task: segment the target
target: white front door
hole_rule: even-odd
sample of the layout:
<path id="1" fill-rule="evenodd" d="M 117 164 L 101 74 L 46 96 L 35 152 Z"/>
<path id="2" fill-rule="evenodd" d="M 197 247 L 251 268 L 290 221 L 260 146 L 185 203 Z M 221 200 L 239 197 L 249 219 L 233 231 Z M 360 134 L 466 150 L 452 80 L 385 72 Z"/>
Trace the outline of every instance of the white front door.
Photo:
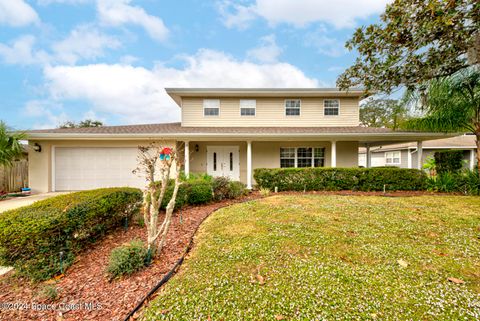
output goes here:
<path id="1" fill-rule="evenodd" d="M 207 146 L 207 173 L 212 176 L 217 177 L 222 176 L 230 178 L 232 180 L 239 181 L 240 177 L 239 146 Z"/>

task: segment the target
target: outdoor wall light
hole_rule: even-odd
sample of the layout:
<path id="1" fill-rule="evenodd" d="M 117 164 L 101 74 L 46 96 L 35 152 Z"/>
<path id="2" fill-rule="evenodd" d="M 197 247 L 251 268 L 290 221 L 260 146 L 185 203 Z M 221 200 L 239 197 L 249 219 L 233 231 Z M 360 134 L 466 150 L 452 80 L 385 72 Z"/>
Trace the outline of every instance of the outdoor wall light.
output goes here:
<path id="1" fill-rule="evenodd" d="M 199 146 L 197 143 L 195 146 L 195 151 L 198 152 L 199 150 Z"/>
<path id="2" fill-rule="evenodd" d="M 36 152 L 41 152 L 42 149 L 41 146 L 37 143 L 36 142 L 33 146 L 33 150 Z"/>

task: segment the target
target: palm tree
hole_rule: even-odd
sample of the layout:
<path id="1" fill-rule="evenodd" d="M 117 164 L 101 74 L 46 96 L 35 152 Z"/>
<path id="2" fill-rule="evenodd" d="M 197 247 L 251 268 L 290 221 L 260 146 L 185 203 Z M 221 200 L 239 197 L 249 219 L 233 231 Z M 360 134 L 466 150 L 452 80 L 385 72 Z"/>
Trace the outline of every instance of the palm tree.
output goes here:
<path id="1" fill-rule="evenodd" d="M 24 133 L 13 132 L 9 130 L 5 122 L 0 121 L 0 165 L 7 166 L 11 166 L 13 161 L 22 155 L 23 149 L 20 141 L 27 138 Z"/>
<path id="2" fill-rule="evenodd" d="M 433 80 L 426 85 L 423 89 L 415 92 L 407 92 L 406 97 L 407 102 L 413 102 L 419 104 L 425 116 L 407 121 L 402 127 L 409 129 L 445 132 L 469 132 L 476 135 L 477 156 L 478 166 L 480 170 L 480 69 L 477 65 L 471 68 L 448 77 Z"/>

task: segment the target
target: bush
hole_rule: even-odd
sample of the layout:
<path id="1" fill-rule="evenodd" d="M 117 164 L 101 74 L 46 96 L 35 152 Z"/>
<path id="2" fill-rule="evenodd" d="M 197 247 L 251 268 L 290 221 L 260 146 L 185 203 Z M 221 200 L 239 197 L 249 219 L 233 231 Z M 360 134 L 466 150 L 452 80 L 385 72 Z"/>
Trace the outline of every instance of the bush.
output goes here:
<path id="1" fill-rule="evenodd" d="M 188 180 L 180 185 L 175 203 L 175 210 L 179 209 L 187 205 L 193 205 L 204 204 L 210 202 L 213 198 L 212 187 L 211 183 L 207 180 L 202 178 L 203 179 Z M 174 186 L 174 182 L 175 181 L 171 180 L 167 189 L 163 200 L 161 206 L 162 209 L 165 209 L 173 194 Z M 158 181 L 157 184 L 161 184 Z"/>
<path id="2" fill-rule="evenodd" d="M 462 173 L 457 173 L 445 172 L 437 175 L 428 179 L 428 189 L 432 191 L 441 192 L 457 192 L 462 193 L 468 195 L 480 195 L 480 177 L 477 170 L 473 171 L 466 171 Z"/>
<path id="3" fill-rule="evenodd" d="M 212 186 L 211 183 L 203 181 L 193 181 L 195 182 L 186 183 L 185 187 L 187 191 L 188 196 L 187 203 L 192 205 L 203 204 L 210 202 L 213 198 Z"/>
<path id="4" fill-rule="evenodd" d="M 75 254 L 104 235 L 110 230 L 123 225 L 131 216 L 136 208 L 136 204 L 142 201 L 142 194 L 140 190 L 132 188 L 107 188 L 67 194 L 40 201 L 32 205 L 5 212 L 0 215 L 0 265 L 14 266 L 18 273 L 36 281 L 47 279 L 59 273 L 73 262 Z M 59 252 L 65 253 L 61 259 Z"/>
<path id="5" fill-rule="evenodd" d="M 244 184 L 238 181 L 233 181 L 229 182 L 229 187 L 228 198 L 233 199 L 240 197 L 246 194 L 246 189 Z"/>
<path id="6" fill-rule="evenodd" d="M 422 190 L 426 188 L 426 174 L 422 171 L 414 169 L 405 169 L 392 167 L 390 168 L 294 168 L 272 169 L 254 169 L 254 177 L 259 187 L 274 190 L 276 186 L 279 191 L 295 191 L 348 190 L 371 191 L 382 191 L 384 187 L 388 190 Z"/>
<path id="7" fill-rule="evenodd" d="M 437 174 L 442 174 L 448 172 L 452 173 L 456 173 L 460 172 L 463 166 L 463 151 L 459 150 L 449 150 L 443 151 L 435 152 L 434 156 L 436 169 Z"/>
<path id="8" fill-rule="evenodd" d="M 109 262 L 107 269 L 107 272 L 111 278 L 111 279 L 118 278 L 124 275 L 130 275 L 135 272 L 140 270 L 147 265 L 147 257 L 148 251 L 143 242 L 141 241 L 133 241 L 129 243 L 113 249 L 110 255 Z"/>
<path id="9" fill-rule="evenodd" d="M 229 197 L 230 186 L 230 181 L 228 177 L 215 177 L 213 180 L 212 185 L 214 196 L 214 200 L 216 201 L 220 201 Z"/>
<path id="10" fill-rule="evenodd" d="M 265 188 L 263 187 L 259 189 L 260 194 L 264 197 L 268 197 L 269 196 L 271 192 L 269 188 Z"/>

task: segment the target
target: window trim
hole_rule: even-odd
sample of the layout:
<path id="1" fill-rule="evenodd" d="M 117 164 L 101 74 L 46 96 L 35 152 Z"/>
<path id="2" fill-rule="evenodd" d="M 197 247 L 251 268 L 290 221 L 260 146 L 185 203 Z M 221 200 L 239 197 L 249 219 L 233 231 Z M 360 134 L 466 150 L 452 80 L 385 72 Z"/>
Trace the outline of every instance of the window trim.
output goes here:
<path id="1" fill-rule="evenodd" d="M 300 117 L 302 113 L 301 110 L 302 104 L 302 100 L 298 98 L 289 98 L 284 100 L 284 116 L 287 117 Z M 287 101 L 291 101 L 294 100 L 298 100 L 300 104 L 299 108 L 298 106 L 299 112 L 299 114 L 297 115 L 287 115 L 287 108 L 286 103 Z M 297 108 L 295 107 L 287 107 L 290 108 Z"/>
<path id="2" fill-rule="evenodd" d="M 340 99 L 323 99 L 323 116 L 326 117 L 337 117 L 341 115 L 341 104 Z M 325 112 L 325 102 L 329 100 L 334 100 L 338 101 L 338 114 L 336 115 L 326 115 Z M 327 107 L 330 108 L 332 107 Z"/>
<path id="3" fill-rule="evenodd" d="M 257 100 L 255 99 L 240 99 L 239 104 L 239 113 L 240 117 L 256 117 L 256 112 Z M 254 115 L 242 115 L 242 108 L 254 109 Z M 253 101 L 255 102 L 255 106 L 253 107 L 242 107 L 242 101 Z"/>
<path id="4" fill-rule="evenodd" d="M 289 167 L 292 168 L 315 168 L 315 149 L 323 149 L 323 166 L 320 167 L 325 167 L 326 157 L 326 147 L 312 146 L 300 146 L 296 147 L 288 146 L 281 146 L 279 149 L 279 164 L 281 167 L 281 158 L 282 160 L 281 153 L 281 149 L 293 148 L 295 152 L 294 161 L 294 167 Z M 298 167 L 298 149 L 301 148 L 312 148 L 311 166 L 309 167 Z"/>
<path id="5" fill-rule="evenodd" d="M 220 110 L 221 104 L 221 100 L 219 99 L 203 99 L 203 117 L 219 117 L 221 112 Z M 218 101 L 218 108 L 217 106 L 218 111 L 218 115 L 206 115 L 205 113 L 205 109 L 208 108 L 216 108 L 214 107 L 206 107 L 205 104 L 206 101 Z"/>
<path id="6" fill-rule="evenodd" d="M 385 161 L 385 166 L 394 165 L 401 165 L 401 151 L 387 151 L 384 153 Z M 398 157 L 399 161 L 398 163 L 393 162 L 396 157 L 394 157 L 393 153 L 398 153 Z M 392 162 L 390 163 L 387 162 L 388 157 L 389 158 L 391 158 Z M 392 155 L 391 157 L 386 156 L 389 154 L 393 154 Z"/>

